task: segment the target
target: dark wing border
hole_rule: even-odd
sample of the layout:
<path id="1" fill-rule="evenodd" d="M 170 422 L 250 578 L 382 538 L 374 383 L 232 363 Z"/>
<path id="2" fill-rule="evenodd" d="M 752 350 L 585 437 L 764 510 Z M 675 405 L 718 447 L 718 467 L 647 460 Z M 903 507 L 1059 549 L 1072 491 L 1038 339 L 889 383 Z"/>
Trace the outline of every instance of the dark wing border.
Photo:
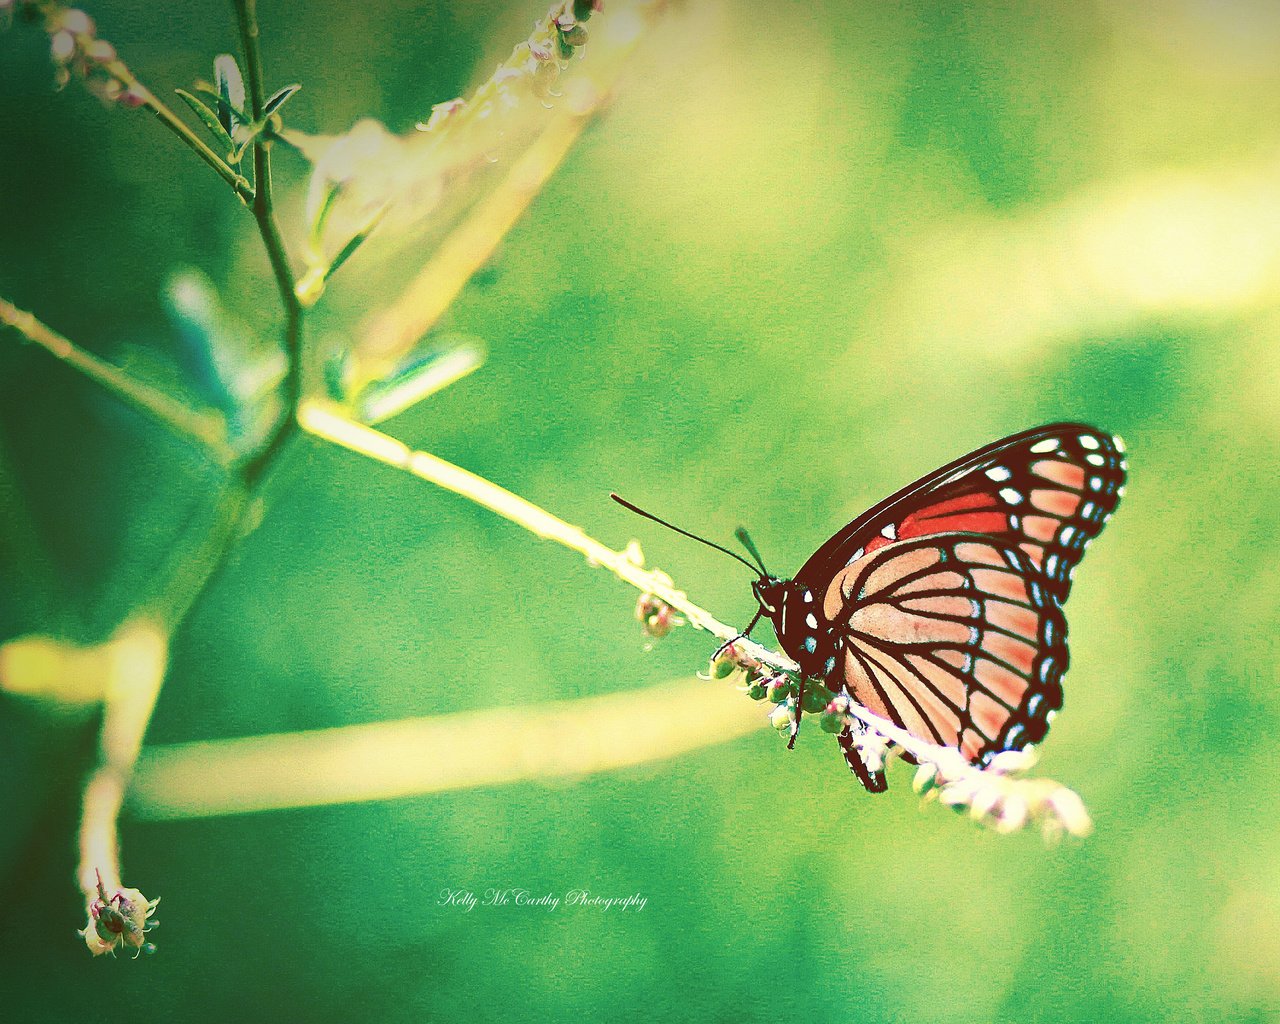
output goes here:
<path id="1" fill-rule="evenodd" d="M 999 454 L 1025 444 L 1030 445 L 1046 439 L 1083 434 L 1116 440 L 1113 434 L 1084 423 L 1063 421 L 1022 431 L 987 444 L 944 465 L 895 492 L 858 516 L 821 546 L 795 574 L 795 578 L 815 592 L 821 592 L 831 578 L 850 562 L 852 556 L 878 536 L 884 527 L 902 518 L 900 512 L 909 499 L 930 491 L 954 478 L 958 480 Z M 1099 510 L 1099 529 L 1119 500 L 1118 490 L 1124 479 L 1122 455 L 1117 470 L 1107 467 L 1106 489 L 1096 497 L 1107 505 Z M 1071 565 L 1063 564 L 1062 581 L 1051 589 L 1061 590 L 1060 599 L 1065 599 L 1065 590 L 1070 585 L 1066 577 Z M 1071 561 L 1072 565 L 1080 559 L 1078 550 Z M 1046 574 L 1056 584 L 1055 574 Z"/>

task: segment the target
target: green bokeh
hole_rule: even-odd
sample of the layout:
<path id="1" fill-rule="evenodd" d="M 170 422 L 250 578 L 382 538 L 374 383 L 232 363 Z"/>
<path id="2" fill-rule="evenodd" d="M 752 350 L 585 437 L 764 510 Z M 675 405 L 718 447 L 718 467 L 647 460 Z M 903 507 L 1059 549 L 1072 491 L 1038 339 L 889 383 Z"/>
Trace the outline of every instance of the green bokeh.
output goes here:
<path id="1" fill-rule="evenodd" d="M 1074 666 L 1041 768 L 1083 793 L 1098 826 L 1088 842 L 1046 850 L 1033 833 L 1004 839 L 915 803 L 900 771 L 887 797 L 866 797 L 816 730 L 789 756 L 770 731 L 665 763 L 573 781 L 203 821 L 123 824 L 126 881 L 163 896 L 159 955 L 138 963 L 93 962 L 73 934 L 83 915 L 73 881 L 76 792 L 92 756 L 92 721 L 0 702 L 1 1018 L 16 1020 L 350 1020 L 1265 1021 L 1280 1015 L 1280 703 L 1276 667 L 1280 281 L 1280 22 L 1269 4 L 1029 5 L 994 3 L 680 7 L 641 51 L 613 106 L 592 128 L 443 325 L 487 342 L 484 370 L 387 425 L 396 436 L 499 482 L 615 545 L 639 534 L 649 557 L 726 620 L 746 621 L 753 605 L 742 570 L 718 555 L 629 519 L 605 498 L 610 488 L 718 538 L 745 521 L 771 564 L 793 570 L 835 528 L 904 482 L 989 439 L 1051 419 L 1082 419 L 1123 434 L 1132 454 L 1129 496 L 1082 569 L 1070 605 Z M 710 645 L 687 630 L 644 652 L 627 587 L 479 508 L 350 454 L 313 445 L 298 453 L 264 520 L 182 629 L 149 740 L 158 743 L 270 733 L 631 690 L 692 672 Z M 106 108 L 75 86 L 55 96 L 43 35 L 20 27 L 0 36 L 0 293 L 104 356 L 158 368 L 184 359 L 161 299 L 174 268 L 201 267 L 246 321 L 271 323 L 272 287 L 244 214 L 217 179 L 143 116 Z M 0 638 L 44 630 L 93 641 L 119 622 L 210 493 L 196 457 L 43 354 L 0 337 Z M 289 111 L 298 128 L 332 133 L 369 114 L 401 132 L 498 60 L 540 12 L 537 5 L 262 3 L 264 46 L 271 83 L 304 82 Z M 186 85 L 235 40 L 228 11 L 118 2 L 90 13 L 153 87 Z M 437 907 L 442 887 L 646 895 L 643 913 Z M 319 323 L 378 301 L 358 254 L 336 280 Z M 296 197 L 306 169 L 282 157 L 281 184 Z"/>

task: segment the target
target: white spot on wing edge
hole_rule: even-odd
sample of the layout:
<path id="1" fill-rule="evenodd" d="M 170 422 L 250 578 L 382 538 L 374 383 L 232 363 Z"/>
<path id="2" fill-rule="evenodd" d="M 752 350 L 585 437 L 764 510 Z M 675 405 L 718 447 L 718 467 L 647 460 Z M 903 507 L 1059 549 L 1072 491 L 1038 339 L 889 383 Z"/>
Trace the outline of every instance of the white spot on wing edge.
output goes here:
<path id="1" fill-rule="evenodd" d="M 1112 439 L 1114 445 L 1117 450 L 1122 453 L 1126 452 L 1127 448 L 1123 438 L 1116 434 Z"/>
<path id="2" fill-rule="evenodd" d="M 1011 471 L 1006 467 L 997 465 L 990 468 L 985 471 L 987 477 L 993 481 L 998 482 L 1004 482 L 1011 478 Z"/>
<path id="3" fill-rule="evenodd" d="M 890 540 L 896 539 L 897 533 L 895 524 L 891 522 L 885 525 L 880 532 L 882 536 L 883 536 Z"/>
<path id="4" fill-rule="evenodd" d="M 1079 443 L 1084 449 L 1095 450 L 1100 447 L 1100 443 L 1098 439 L 1091 435 L 1083 434 L 1078 437 Z"/>
<path id="5" fill-rule="evenodd" d="M 1030 447 L 1031 452 L 1039 454 L 1047 453 L 1056 450 L 1059 446 L 1059 439 L 1050 437 L 1040 441 Z"/>
<path id="6" fill-rule="evenodd" d="M 1020 504 L 1023 500 L 1023 495 L 1015 489 L 1007 486 L 999 491 L 1000 497 L 1007 503 L 1013 505 Z"/>
<path id="7" fill-rule="evenodd" d="M 1093 465 L 1098 466 L 1105 465 L 1105 458 L 1100 454 L 1096 452 L 1092 452 L 1086 455 L 1086 461 Z"/>

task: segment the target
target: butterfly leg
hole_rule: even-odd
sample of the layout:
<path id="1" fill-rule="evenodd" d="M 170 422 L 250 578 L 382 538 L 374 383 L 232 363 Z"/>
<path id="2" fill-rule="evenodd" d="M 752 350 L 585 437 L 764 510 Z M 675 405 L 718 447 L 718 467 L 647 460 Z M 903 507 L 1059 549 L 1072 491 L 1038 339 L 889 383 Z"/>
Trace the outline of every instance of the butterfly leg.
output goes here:
<path id="1" fill-rule="evenodd" d="M 851 727 L 847 726 L 836 738 L 849 768 L 869 793 L 882 793 L 887 791 L 887 780 L 883 769 L 874 772 L 869 770 L 854 739 Z"/>
<path id="2" fill-rule="evenodd" d="M 807 676 L 800 674 L 798 693 L 796 699 L 795 716 L 791 726 L 790 736 L 787 745 L 789 750 L 794 749 L 798 736 L 803 710 L 803 703 Z"/>
<path id="3" fill-rule="evenodd" d="M 712 656 L 712 661 L 719 657 L 722 653 L 731 647 L 739 640 L 748 638 L 752 630 L 759 621 L 763 614 L 762 610 L 757 612 L 755 616 L 745 630 L 730 640 L 721 645 Z"/>

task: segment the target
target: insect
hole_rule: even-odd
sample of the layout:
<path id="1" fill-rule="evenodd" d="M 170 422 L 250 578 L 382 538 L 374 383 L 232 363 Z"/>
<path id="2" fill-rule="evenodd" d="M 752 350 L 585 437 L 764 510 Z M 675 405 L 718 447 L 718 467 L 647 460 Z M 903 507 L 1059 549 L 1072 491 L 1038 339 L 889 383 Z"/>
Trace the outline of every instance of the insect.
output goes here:
<path id="1" fill-rule="evenodd" d="M 613 497 L 631 510 L 738 559 L 759 575 L 752 587 L 759 607 L 744 636 L 765 616 L 772 621 L 781 649 L 801 667 L 801 692 L 790 744 L 798 732 L 805 680 L 815 679 L 927 742 L 957 748 L 970 762 L 981 766 L 1000 751 L 1021 749 L 1043 739 L 1063 697 L 1061 680 L 1069 662 L 1063 608 L 1084 549 L 1109 520 L 1123 494 L 1126 466 L 1122 440 L 1082 423 L 1057 423 L 1022 432 L 988 444 L 910 484 L 861 514 L 822 545 L 790 580 L 770 574 L 744 529 L 736 535 L 757 564 Z M 887 789 L 883 770 L 868 768 L 848 727 L 838 738 L 848 766 L 870 792 Z"/>

